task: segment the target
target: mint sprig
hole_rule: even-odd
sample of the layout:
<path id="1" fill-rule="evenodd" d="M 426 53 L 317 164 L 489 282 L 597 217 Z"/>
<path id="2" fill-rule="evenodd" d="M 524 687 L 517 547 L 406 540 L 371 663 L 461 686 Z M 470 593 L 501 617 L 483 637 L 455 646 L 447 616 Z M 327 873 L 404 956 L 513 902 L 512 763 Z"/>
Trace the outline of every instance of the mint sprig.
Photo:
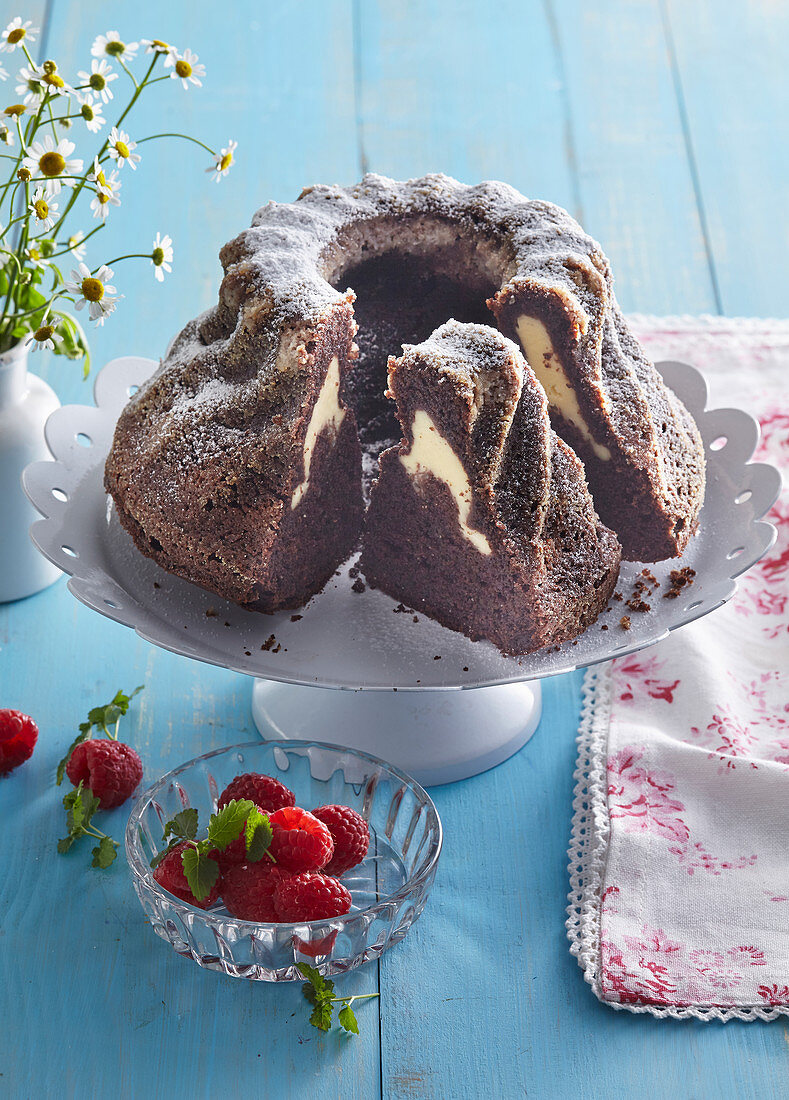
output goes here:
<path id="1" fill-rule="evenodd" d="M 317 969 L 306 963 L 298 963 L 297 968 L 306 980 L 302 987 L 303 995 L 313 1007 L 309 1022 L 321 1031 L 330 1031 L 335 1004 L 340 1006 L 337 1021 L 342 1029 L 348 1033 L 359 1034 L 358 1022 L 351 1006 L 354 1001 L 379 997 L 378 993 L 340 997 L 334 996 L 335 988 L 333 981 L 324 977 Z"/>
<path id="2" fill-rule="evenodd" d="M 84 789 L 81 781 L 78 786 L 64 796 L 63 803 L 67 813 L 67 835 L 59 840 L 57 846 L 58 853 L 65 854 L 77 840 L 86 835 L 90 835 L 99 840 L 99 844 L 92 850 L 93 857 L 92 866 L 107 869 L 116 858 L 118 845 L 113 839 L 92 824 L 92 818 L 100 807 L 100 802 L 89 789 Z"/>
<path id="3" fill-rule="evenodd" d="M 183 843 L 182 864 L 187 883 L 196 899 L 201 901 L 208 897 L 219 875 L 218 864 L 210 855 L 215 850 L 223 851 L 240 836 L 244 834 L 247 860 L 255 863 L 266 856 L 273 862 L 274 858 L 268 850 L 273 835 L 268 816 L 260 811 L 250 799 L 231 800 L 211 816 L 205 838 L 197 840 L 199 814 L 196 808 L 187 807 L 166 823 L 162 842 L 169 840 L 167 846 L 150 860 L 151 867 L 156 868 L 173 848 Z"/>
<path id="4" fill-rule="evenodd" d="M 90 737 L 92 730 L 96 729 L 102 732 L 109 738 L 117 740 L 120 718 L 127 713 L 131 700 L 143 689 L 144 685 L 140 685 L 127 695 L 121 690 L 117 691 L 111 702 L 103 706 L 95 707 L 89 711 L 88 720 L 79 724 L 79 733 L 70 746 L 66 754 L 58 764 L 56 776 L 56 785 L 60 785 L 63 780 L 68 762 L 75 747 Z"/>

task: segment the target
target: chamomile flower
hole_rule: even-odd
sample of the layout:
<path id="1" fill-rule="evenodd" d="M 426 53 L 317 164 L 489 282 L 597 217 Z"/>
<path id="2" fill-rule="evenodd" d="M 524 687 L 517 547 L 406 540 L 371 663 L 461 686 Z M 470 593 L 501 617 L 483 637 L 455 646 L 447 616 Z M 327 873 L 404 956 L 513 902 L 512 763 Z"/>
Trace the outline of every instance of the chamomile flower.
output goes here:
<path id="1" fill-rule="evenodd" d="M 28 154 L 23 160 L 23 166 L 34 176 L 40 175 L 46 178 L 46 190 L 48 197 L 59 193 L 62 185 L 73 186 L 73 181 L 69 179 L 61 179 L 62 176 L 78 176 L 82 174 L 83 164 L 82 159 L 70 158 L 76 145 L 65 138 L 56 143 L 50 135 L 46 135 L 43 140 L 31 143 L 28 149 Z"/>
<path id="2" fill-rule="evenodd" d="M 48 266 L 49 261 L 44 255 L 40 247 L 35 242 L 26 249 L 26 255 L 28 260 L 33 266 L 42 270 Z"/>
<path id="3" fill-rule="evenodd" d="M 132 151 L 137 148 L 137 143 L 131 141 L 128 134 L 114 126 L 110 133 L 108 141 L 108 150 L 110 157 L 116 161 L 119 169 L 128 161 L 130 168 L 136 170 L 137 163 L 141 160 L 141 156 Z"/>
<path id="4" fill-rule="evenodd" d="M 108 283 L 113 276 L 113 271 L 104 265 L 93 275 L 85 263 L 79 262 L 79 268 L 71 271 L 72 281 L 65 283 L 66 292 L 76 295 L 75 307 L 78 312 L 88 304 L 90 320 L 95 321 L 98 326 L 103 325 L 105 318 L 115 310 L 118 299 L 116 288 Z"/>
<path id="5" fill-rule="evenodd" d="M 170 74 L 171 79 L 181 80 L 184 89 L 188 90 L 190 83 L 198 86 L 202 85 L 201 77 L 205 76 L 205 66 L 197 63 L 199 57 L 188 48 L 181 54 L 175 53 L 169 54 L 165 62 L 166 67 L 172 66 L 173 70 Z"/>
<path id="6" fill-rule="evenodd" d="M 48 59 L 42 65 L 37 67 L 39 79 L 45 91 L 52 95 L 68 95 L 74 91 L 64 80 L 58 72 L 58 67 L 55 61 Z"/>
<path id="7" fill-rule="evenodd" d="M 110 206 L 120 206 L 121 201 L 118 195 L 122 185 L 117 173 L 113 171 L 108 177 L 95 157 L 93 170 L 88 179 L 96 185 L 96 189 L 90 205 L 94 218 L 106 219 L 109 212 Z"/>
<path id="8" fill-rule="evenodd" d="M 48 311 L 43 319 L 41 325 L 33 332 L 30 335 L 26 342 L 27 345 L 33 345 L 33 350 L 39 350 L 48 349 L 54 351 L 56 350 L 56 344 L 60 343 L 62 338 L 57 332 Z"/>
<path id="9" fill-rule="evenodd" d="M 111 69 L 105 59 L 91 61 L 91 72 L 79 71 L 78 77 L 82 84 L 87 86 L 93 94 L 106 104 L 113 98 L 113 92 L 109 86 L 111 82 L 117 78 L 118 74 Z"/>
<path id="10" fill-rule="evenodd" d="M 121 40 L 117 31 L 110 30 L 104 35 L 100 35 L 95 39 L 91 49 L 92 57 L 100 58 L 106 55 L 112 57 L 122 57 L 128 61 L 133 61 L 139 47 L 138 43 L 126 43 Z"/>
<path id="11" fill-rule="evenodd" d="M 143 39 L 140 44 L 145 47 L 145 53 L 156 53 L 166 55 L 165 66 L 172 65 L 171 56 L 177 52 L 176 48 L 161 40 L 155 39 L 149 40 Z"/>
<path id="12" fill-rule="evenodd" d="M 172 269 L 171 265 L 173 261 L 173 247 L 171 238 L 166 234 L 163 238 L 158 231 L 152 246 L 151 261 L 154 268 L 154 276 L 160 282 L 164 281 L 164 272 L 170 273 Z"/>
<path id="13" fill-rule="evenodd" d="M 65 245 L 77 262 L 83 261 L 86 253 L 86 246 L 83 242 L 84 237 L 84 233 L 80 230 L 68 238 Z"/>
<path id="14" fill-rule="evenodd" d="M 44 187 L 38 187 L 33 195 L 29 207 L 36 219 L 36 229 L 42 231 L 49 229 L 54 225 L 55 218 L 58 208 L 58 203 L 49 202 Z"/>
<path id="15" fill-rule="evenodd" d="M 92 96 L 83 96 L 81 99 L 80 109 L 79 113 L 84 120 L 88 130 L 92 133 L 96 133 L 107 123 L 102 113 L 104 107 L 101 103 L 94 101 Z"/>
<path id="16" fill-rule="evenodd" d="M 213 165 L 206 169 L 206 172 L 215 173 L 214 178 L 216 182 L 220 182 L 221 178 L 227 175 L 233 163 L 234 157 L 234 153 L 238 143 L 231 140 L 226 148 L 221 149 L 219 153 L 215 154 L 215 161 Z"/>
<path id="17" fill-rule="evenodd" d="M 39 32 L 39 28 L 32 27 L 32 20 L 22 22 L 21 17 L 17 16 L 7 26 L 0 36 L 0 52 L 11 52 L 18 48 L 24 40 L 28 45 L 34 42 Z"/>
<path id="18" fill-rule="evenodd" d="M 41 78 L 36 66 L 25 66 L 20 69 L 17 78 L 19 82 L 15 88 L 16 94 L 21 97 L 26 105 L 36 109 L 43 100 L 45 93 Z"/>
<path id="19" fill-rule="evenodd" d="M 14 145 L 15 136 L 13 131 L 8 122 L 6 117 L 2 116 L 0 119 L 0 142 L 4 143 L 6 146 L 11 147 Z"/>

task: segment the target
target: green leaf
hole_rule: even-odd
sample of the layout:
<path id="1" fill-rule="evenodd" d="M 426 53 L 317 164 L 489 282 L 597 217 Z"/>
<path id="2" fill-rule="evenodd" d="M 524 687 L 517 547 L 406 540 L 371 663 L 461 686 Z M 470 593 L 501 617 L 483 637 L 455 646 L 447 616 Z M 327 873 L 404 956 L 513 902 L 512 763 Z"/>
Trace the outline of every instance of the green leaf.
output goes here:
<path id="1" fill-rule="evenodd" d="M 181 843 L 181 839 L 175 838 L 167 845 L 168 846 L 159 852 L 151 859 L 149 864 L 152 869 L 156 869 L 170 851 Z"/>
<path id="2" fill-rule="evenodd" d="M 196 837 L 198 825 L 198 810 L 193 807 L 187 807 L 174 816 L 175 817 L 166 823 L 163 835 L 163 841 L 170 837 L 192 840 Z"/>
<path id="3" fill-rule="evenodd" d="M 58 854 L 64 854 L 69 851 L 76 838 L 74 835 L 71 834 L 66 837 L 58 840 L 57 847 Z"/>
<path id="4" fill-rule="evenodd" d="M 245 832 L 246 855 L 249 862 L 258 862 L 269 849 L 273 836 L 273 831 L 267 815 L 254 808 L 249 814 L 246 821 Z"/>
<path id="5" fill-rule="evenodd" d="M 101 839 L 99 843 L 92 851 L 93 857 L 92 866 L 104 869 L 108 868 L 112 864 L 116 858 L 117 852 L 117 845 L 109 836 L 105 835 Z"/>
<path id="6" fill-rule="evenodd" d="M 310 985 L 303 987 L 305 995 L 309 997 L 309 989 L 317 993 L 327 993 L 331 995 L 334 990 L 334 984 L 332 980 L 326 978 L 315 968 L 306 963 L 302 962 L 297 964 L 297 968 Z"/>
<path id="7" fill-rule="evenodd" d="M 208 856 L 208 847 L 205 841 L 198 846 L 189 845 L 185 848 L 182 857 L 184 873 L 192 893 L 197 900 L 204 900 L 210 893 L 219 876 L 219 868 L 217 862 Z"/>
<path id="8" fill-rule="evenodd" d="M 66 767 L 72 753 L 76 746 L 88 738 L 88 734 L 91 728 L 90 723 L 82 723 L 80 726 L 80 733 L 74 740 L 69 747 L 68 751 L 58 764 L 56 775 L 56 785 L 60 786 L 65 776 Z"/>
<path id="9" fill-rule="evenodd" d="M 71 834 L 80 828 L 85 818 L 85 806 L 82 799 L 82 783 L 80 782 L 79 786 L 66 794 L 63 799 L 63 805 L 67 812 L 67 826 Z"/>
<path id="10" fill-rule="evenodd" d="M 244 831 L 246 822 L 249 815 L 255 808 L 254 803 L 247 799 L 233 800 L 211 817 L 208 827 L 208 840 L 216 847 L 223 850 Z"/>
<path id="11" fill-rule="evenodd" d="M 350 1033 L 359 1034 L 357 1019 L 350 1005 L 347 1001 L 340 1010 L 338 1016 L 338 1021 L 340 1025 L 345 1031 Z"/>
<path id="12" fill-rule="evenodd" d="M 331 1000 L 321 997 L 317 1001 L 310 1016 L 310 1023 L 315 1027 L 323 1031 L 328 1031 L 331 1026 L 333 1006 Z"/>
<path id="13" fill-rule="evenodd" d="M 142 684 L 128 695 L 119 689 L 109 704 L 92 708 L 89 712 L 87 722 L 80 723 L 78 727 L 79 733 L 70 746 L 66 754 L 58 765 L 56 775 L 56 784 L 60 785 L 64 778 L 67 764 L 71 754 L 78 744 L 89 738 L 91 730 L 95 727 L 102 728 L 113 724 L 128 711 L 131 700 L 144 688 Z"/>

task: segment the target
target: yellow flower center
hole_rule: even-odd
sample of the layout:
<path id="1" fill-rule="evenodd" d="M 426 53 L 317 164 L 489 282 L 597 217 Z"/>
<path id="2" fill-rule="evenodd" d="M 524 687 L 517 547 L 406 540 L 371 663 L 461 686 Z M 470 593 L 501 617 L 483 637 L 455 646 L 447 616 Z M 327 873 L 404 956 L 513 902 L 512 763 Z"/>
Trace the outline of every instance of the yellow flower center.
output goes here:
<path id="1" fill-rule="evenodd" d="M 73 235 L 68 238 L 67 246 L 71 251 L 79 245 L 80 241 L 77 236 Z"/>
<path id="2" fill-rule="evenodd" d="M 106 177 L 103 171 L 104 170 L 100 170 L 96 177 L 96 182 L 105 188 L 107 185 Z"/>
<path id="3" fill-rule="evenodd" d="M 24 104 L 13 104 L 4 109 L 4 114 L 13 117 L 21 117 L 25 112 L 26 108 Z"/>
<path id="4" fill-rule="evenodd" d="M 20 181 L 25 182 L 29 181 L 31 178 L 31 173 L 28 169 L 24 167 L 20 167 L 17 172 L 17 177 Z"/>
<path id="5" fill-rule="evenodd" d="M 222 157 L 219 163 L 219 171 L 225 171 L 229 168 L 232 163 L 233 159 L 232 153 L 226 152 Z"/>
<path id="6" fill-rule="evenodd" d="M 44 78 L 44 83 L 57 88 L 62 88 L 66 85 L 64 81 L 57 73 L 52 73 L 50 74 L 45 74 Z"/>
<path id="7" fill-rule="evenodd" d="M 24 28 L 20 27 L 12 30 L 7 36 L 7 40 L 9 44 L 14 45 L 18 44 L 26 36 L 26 32 Z"/>
<path id="8" fill-rule="evenodd" d="M 156 266 L 161 266 L 164 261 L 164 250 L 160 247 L 158 247 L 153 250 L 152 257 L 153 264 Z"/>
<path id="9" fill-rule="evenodd" d="M 47 202 L 43 199 L 37 199 L 33 205 L 36 216 L 39 220 L 45 220 L 49 214 L 49 207 Z"/>
<path id="10" fill-rule="evenodd" d="M 91 88 L 97 91 L 102 91 L 106 86 L 106 79 L 99 73 L 92 73 L 88 82 Z"/>
<path id="11" fill-rule="evenodd" d="M 42 254 L 39 249 L 35 247 L 31 247 L 28 251 L 30 258 L 34 260 L 38 260 L 42 258 Z"/>
<path id="12" fill-rule="evenodd" d="M 114 146 L 121 159 L 128 159 L 130 154 L 129 146 L 125 142 L 118 140 Z"/>
<path id="13" fill-rule="evenodd" d="M 125 44 L 118 40 L 110 40 L 105 46 L 105 52 L 111 56 L 119 56 L 125 52 Z"/>
<path id="14" fill-rule="evenodd" d="M 42 69 L 45 74 L 50 75 L 56 73 L 57 69 L 57 64 L 52 60 L 47 60 L 42 64 Z"/>
<path id="15" fill-rule="evenodd" d="M 39 342 L 44 342 L 52 338 L 54 330 L 53 326 L 44 324 L 34 332 L 34 339 Z"/>
<path id="16" fill-rule="evenodd" d="M 192 65 L 183 59 L 179 59 L 175 64 L 175 73 L 181 78 L 185 79 L 191 76 L 192 72 Z"/>
<path id="17" fill-rule="evenodd" d="M 155 40 L 151 40 L 151 44 L 157 51 L 161 51 L 166 52 L 170 49 L 169 44 L 161 40 L 153 39 Z"/>
<path id="18" fill-rule="evenodd" d="M 97 192 L 97 198 L 100 205 L 106 205 L 110 200 L 110 195 L 103 192 Z"/>
<path id="19" fill-rule="evenodd" d="M 86 103 L 81 106 L 81 112 L 82 116 L 85 120 L 89 122 L 93 120 L 95 116 L 95 114 L 92 108 L 89 104 Z"/>
<path id="20" fill-rule="evenodd" d="M 90 302 L 98 302 L 104 297 L 104 286 L 100 280 L 92 277 L 85 277 L 82 281 L 81 288 L 82 294 L 85 299 Z"/>
<path id="21" fill-rule="evenodd" d="M 39 168 L 44 175 L 50 178 L 60 175 L 64 170 L 66 166 L 65 160 L 61 154 L 55 151 L 49 151 L 42 155 L 39 161 Z"/>

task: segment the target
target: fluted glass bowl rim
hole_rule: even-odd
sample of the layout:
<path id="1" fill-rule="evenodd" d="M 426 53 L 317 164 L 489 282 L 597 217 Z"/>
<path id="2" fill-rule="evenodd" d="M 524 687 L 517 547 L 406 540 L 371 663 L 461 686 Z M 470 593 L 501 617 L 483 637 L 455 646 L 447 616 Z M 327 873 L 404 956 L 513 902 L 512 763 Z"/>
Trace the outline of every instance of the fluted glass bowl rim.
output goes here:
<path id="1" fill-rule="evenodd" d="M 428 792 L 414 779 L 396 766 L 371 754 L 334 743 L 312 740 L 258 739 L 212 750 L 191 759 L 164 774 L 140 795 L 127 823 L 125 834 L 125 851 L 130 872 L 140 886 L 156 895 L 169 906 L 197 916 L 209 925 L 226 925 L 230 922 L 255 928 L 271 928 L 279 930 L 325 928 L 329 923 L 335 929 L 339 922 L 355 919 L 398 901 L 404 901 L 434 873 L 443 845 L 443 827 L 436 807 Z M 365 908 L 334 918 L 295 922 L 257 922 L 235 917 L 215 914 L 183 901 L 161 887 L 153 876 L 153 872 L 141 849 L 139 828 L 142 817 L 153 798 L 176 778 L 202 762 L 224 755 L 265 746 L 295 751 L 306 748 L 335 751 L 383 769 L 395 778 L 408 786 L 416 797 L 423 802 L 434 823 L 434 838 L 424 864 L 417 873 L 407 879 L 399 889 Z"/>

